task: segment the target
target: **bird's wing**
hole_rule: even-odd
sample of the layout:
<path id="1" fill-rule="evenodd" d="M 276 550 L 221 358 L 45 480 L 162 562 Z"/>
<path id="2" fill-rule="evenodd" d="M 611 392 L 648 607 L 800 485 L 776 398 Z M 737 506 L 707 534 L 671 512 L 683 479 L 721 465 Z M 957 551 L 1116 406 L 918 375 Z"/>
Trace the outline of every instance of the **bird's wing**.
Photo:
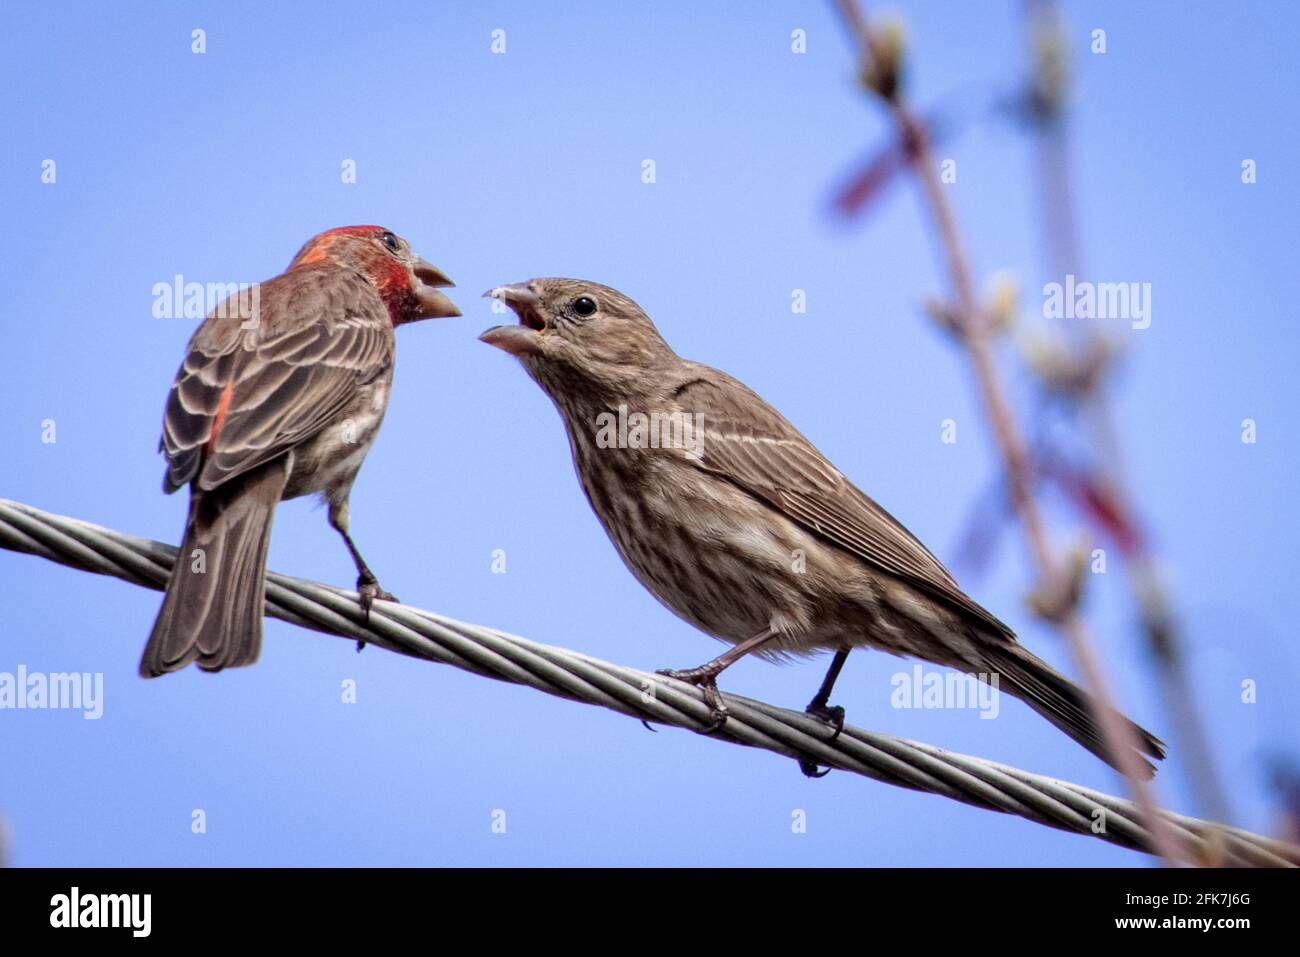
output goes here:
<path id="1" fill-rule="evenodd" d="M 962 591 L 950 573 L 901 523 L 849 481 L 784 417 L 740 382 L 713 369 L 696 367 L 699 373 L 686 379 L 674 392 L 680 411 L 703 415 L 704 432 L 701 453 L 695 464 L 740 488 L 829 543 L 940 600 L 1004 635 L 1013 635 L 1009 628 Z"/>
<path id="2" fill-rule="evenodd" d="M 302 268 L 261 284 L 258 290 L 256 326 L 244 330 L 240 316 L 216 310 L 197 330 L 169 394 L 160 446 L 169 460 L 164 486 L 169 492 L 197 477 L 200 488 L 211 489 L 278 456 L 332 423 L 357 393 L 358 387 L 383 372 L 393 361 L 393 336 L 385 305 L 363 276 L 326 268 Z"/>

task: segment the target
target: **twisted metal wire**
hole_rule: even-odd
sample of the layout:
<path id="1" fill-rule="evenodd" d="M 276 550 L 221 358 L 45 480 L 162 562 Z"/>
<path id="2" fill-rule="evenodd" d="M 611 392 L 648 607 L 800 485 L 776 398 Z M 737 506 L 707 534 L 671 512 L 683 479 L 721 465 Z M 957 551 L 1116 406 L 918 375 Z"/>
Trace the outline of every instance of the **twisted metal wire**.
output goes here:
<path id="1" fill-rule="evenodd" d="M 267 576 L 267 614 L 305 628 L 371 643 L 408 656 L 448 664 L 483 676 L 531 687 L 549 694 L 599 706 L 644 720 L 700 731 L 712 725 L 711 711 L 698 689 L 678 681 L 404 605 L 378 601 L 365 623 L 354 592 L 271 572 Z M 723 729 L 711 737 L 829 766 L 897 786 L 930 793 L 1149 853 L 1149 837 L 1131 801 L 995 762 L 847 725 L 833 742 L 824 724 L 804 714 L 736 695 L 724 694 L 730 716 Z M 0 547 L 161 590 L 165 585 L 177 552 L 174 547 L 0 498 Z M 1300 848 L 1238 828 L 1167 812 L 1166 817 L 1191 861 L 1241 866 L 1300 866 Z"/>

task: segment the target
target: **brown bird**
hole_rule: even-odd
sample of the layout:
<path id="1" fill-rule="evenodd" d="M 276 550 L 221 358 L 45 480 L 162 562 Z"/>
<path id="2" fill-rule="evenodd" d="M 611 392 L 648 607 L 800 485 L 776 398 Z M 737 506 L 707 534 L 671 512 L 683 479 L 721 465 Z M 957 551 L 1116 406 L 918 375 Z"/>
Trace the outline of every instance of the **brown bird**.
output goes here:
<path id="1" fill-rule="evenodd" d="M 341 534 L 358 571 L 357 589 L 366 615 L 375 598 L 396 600 L 381 588 L 349 534 L 349 492 L 384 417 L 393 375 L 396 326 L 422 319 L 461 315 L 439 288 L 454 285 L 443 273 L 413 253 L 406 241 L 380 226 L 352 226 L 329 230 L 306 242 L 284 273 L 219 303 L 194 333 L 168 398 L 160 447 L 169 462 L 162 486 L 168 494 L 188 483 L 192 493 L 184 538 L 140 666 L 142 676 L 158 676 L 195 662 L 207 672 L 252 663 L 260 652 L 267 552 L 274 509 L 279 501 L 319 492 L 328 505 L 329 524 Z"/>
<path id="2" fill-rule="evenodd" d="M 734 647 L 698 668 L 661 673 L 703 688 L 719 727 L 727 714 L 715 681 L 726 667 L 750 652 L 773 660 L 833 650 L 832 666 L 808 709 L 840 731 L 844 710 L 828 705 L 833 684 L 851 648 L 867 647 L 928 660 L 966 672 L 997 674 L 1001 686 L 1112 766 L 1089 698 L 1081 689 L 1019 645 L 1012 630 L 966 595 L 936 558 L 892 516 L 852 484 L 791 424 L 754 392 L 724 372 L 676 356 L 638 304 L 612 288 L 586 281 L 547 278 L 495 288 L 486 294 L 511 306 L 520 321 L 484 331 L 480 339 L 517 357 L 555 404 L 564 421 L 580 482 L 594 511 L 629 569 L 647 589 L 679 617 Z M 1161 759 L 1162 742 L 1133 724 L 1143 752 Z"/>

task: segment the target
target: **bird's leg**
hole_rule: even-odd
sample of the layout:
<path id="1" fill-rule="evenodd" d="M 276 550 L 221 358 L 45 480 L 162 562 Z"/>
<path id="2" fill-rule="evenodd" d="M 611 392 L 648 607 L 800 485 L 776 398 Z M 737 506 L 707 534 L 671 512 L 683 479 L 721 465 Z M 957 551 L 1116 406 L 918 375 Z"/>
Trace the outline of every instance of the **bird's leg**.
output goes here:
<path id="1" fill-rule="evenodd" d="M 359 596 L 359 602 L 368 625 L 371 607 L 376 599 L 380 599 L 397 602 L 397 598 L 381 588 L 377 579 L 364 560 L 348 531 L 348 510 L 346 502 L 337 506 L 331 501 L 329 512 L 329 520 L 331 525 L 342 537 L 348 549 L 358 573 L 356 586 Z M 365 645 L 365 640 L 358 640 L 357 648 L 359 652 Z"/>
<path id="2" fill-rule="evenodd" d="M 849 654 L 849 649 L 840 649 L 836 653 L 818 691 L 806 708 L 805 712 L 825 722 L 833 729 L 829 741 L 835 741 L 843 729 L 845 714 L 843 707 L 828 705 L 830 695 Z M 800 763 L 800 769 L 806 777 L 824 777 L 830 769 L 819 771 L 816 762 L 804 758 Z"/>
<path id="3" fill-rule="evenodd" d="M 734 662 L 771 639 L 777 634 L 770 628 L 756 635 L 739 643 L 714 659 L 698 667 L 684 670 L 661 669 L 655 673 L 694 685 L 703 691 L 706 702 L 711 708 L 713 723 L 702 732 L 713 734 L 725 724 L 727 717 L 727 708 L 717 687 L 716 677 Z"/>
<path id="4" fill-rule="evenodd" d="M 835 683 L 848 657 L 849 649 L 840 649 L 836 653 L 818 691 L 806 708 L 805 712 L 826 722 L 834 731 L 829 740 L 833 741 L 843 729 L 845 714 L 844 708 L 839 706 L 830 706 L 828 702 Z"/>

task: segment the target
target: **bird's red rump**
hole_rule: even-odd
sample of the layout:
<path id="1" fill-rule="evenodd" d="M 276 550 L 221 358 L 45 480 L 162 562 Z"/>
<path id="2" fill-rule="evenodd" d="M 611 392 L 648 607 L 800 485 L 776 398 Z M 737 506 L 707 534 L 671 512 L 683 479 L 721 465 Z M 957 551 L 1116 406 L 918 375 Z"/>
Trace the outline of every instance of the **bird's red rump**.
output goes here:
<path id="1" fill-rule="evenodd" d="M 233 383 L 228 383 L 222 391 L 213 421 L 211 433 L 204 451 L 210 451 L 214 445 L 222 428 L 233 393 Z"/>

